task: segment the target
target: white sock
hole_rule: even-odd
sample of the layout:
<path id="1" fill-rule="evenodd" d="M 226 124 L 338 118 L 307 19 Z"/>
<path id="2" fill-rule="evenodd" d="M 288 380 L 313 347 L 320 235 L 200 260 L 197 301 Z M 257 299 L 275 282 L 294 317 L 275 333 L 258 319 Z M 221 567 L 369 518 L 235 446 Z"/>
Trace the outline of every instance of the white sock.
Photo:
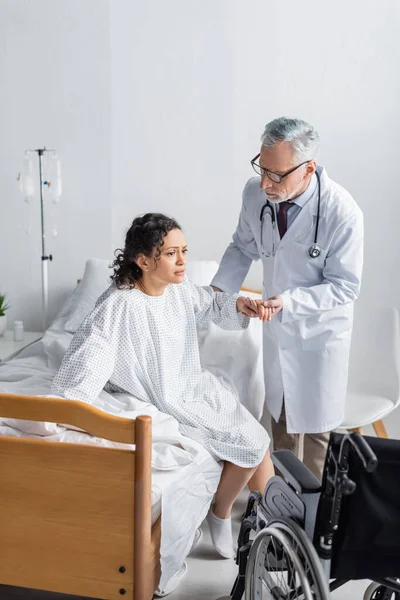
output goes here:
<path id="1" fill-rule="evenodd" d="M 207 517 L 208 523 L 213 544 L 218 553 L 225 558 L 233 558 L 235 554 L 233 547 L 232 529 L 231 518 L 223 519 L 218 518 L 213 512 L 212 507 L 211 507 Z"/>

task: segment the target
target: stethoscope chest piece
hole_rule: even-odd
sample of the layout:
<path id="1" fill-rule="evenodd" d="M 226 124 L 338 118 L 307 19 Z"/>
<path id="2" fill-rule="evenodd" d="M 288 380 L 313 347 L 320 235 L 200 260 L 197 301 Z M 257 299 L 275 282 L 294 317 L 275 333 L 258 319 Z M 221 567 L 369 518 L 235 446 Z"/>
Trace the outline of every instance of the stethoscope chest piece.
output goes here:
<path id="1" fill-rule="evenodd" d="M 313 244 L 309 249 L 309 254 L 310 258 L 317 258 L 319 257 L 321 253 L 321 249 L 320 248 L 317 244 Z"/>

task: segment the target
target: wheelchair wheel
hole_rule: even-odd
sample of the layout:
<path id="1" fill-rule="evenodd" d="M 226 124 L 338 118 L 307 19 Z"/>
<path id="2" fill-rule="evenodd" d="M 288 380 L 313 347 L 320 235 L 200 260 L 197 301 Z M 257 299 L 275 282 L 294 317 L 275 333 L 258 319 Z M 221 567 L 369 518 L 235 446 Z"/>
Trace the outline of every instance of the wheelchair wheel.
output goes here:
<path id="1" fill-rule="evenodd" d="M 245 600 L 330 600 L 330 595 L 328 582 L 315 549 L 303 529 L 290 519 L 275 519 L 268 523 L 267 527 L 259 532 L 253 542 L 247 563 L 245 589 Z"/>
<path id="2" fill-rule="evenodd" d="M 380 584 L 373 582 L 367 588 L 363 596 L 363 600 L 400 600 L 400 593 Z"/>

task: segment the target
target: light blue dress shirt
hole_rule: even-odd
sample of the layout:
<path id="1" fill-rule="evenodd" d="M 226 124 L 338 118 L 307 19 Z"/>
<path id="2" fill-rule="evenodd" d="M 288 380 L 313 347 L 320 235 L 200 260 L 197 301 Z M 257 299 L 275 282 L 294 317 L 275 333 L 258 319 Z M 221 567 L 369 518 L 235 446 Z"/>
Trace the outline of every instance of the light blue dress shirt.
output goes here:
<path id="1" fill-rule="evenodd" d="M 307 188 L 304 192 L 292 201 L 292 206 L 288 209 L 287 216 L 287 230 L 289 228 L 299 214 L 301 210 L 312 197 L 316 191 L 317 185 L 317 178 L 314 173 Z M 278 215 L 279 209 L 279 202 L 276 206 L 276 211 Z"/>

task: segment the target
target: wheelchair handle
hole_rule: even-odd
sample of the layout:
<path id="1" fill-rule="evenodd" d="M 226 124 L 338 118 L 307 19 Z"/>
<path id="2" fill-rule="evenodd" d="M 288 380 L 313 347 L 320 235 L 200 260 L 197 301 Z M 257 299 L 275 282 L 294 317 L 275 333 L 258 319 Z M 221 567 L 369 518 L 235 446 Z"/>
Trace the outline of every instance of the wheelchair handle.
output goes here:
<path id="1" fill-rule="evenodd" d="M 370 473 L 376 470 L 378 464 L 378 460 L 375 454 L 363 436 L 357 432 L 353 432 L 349 438 L 359 457 L 366 471 Z"/>

